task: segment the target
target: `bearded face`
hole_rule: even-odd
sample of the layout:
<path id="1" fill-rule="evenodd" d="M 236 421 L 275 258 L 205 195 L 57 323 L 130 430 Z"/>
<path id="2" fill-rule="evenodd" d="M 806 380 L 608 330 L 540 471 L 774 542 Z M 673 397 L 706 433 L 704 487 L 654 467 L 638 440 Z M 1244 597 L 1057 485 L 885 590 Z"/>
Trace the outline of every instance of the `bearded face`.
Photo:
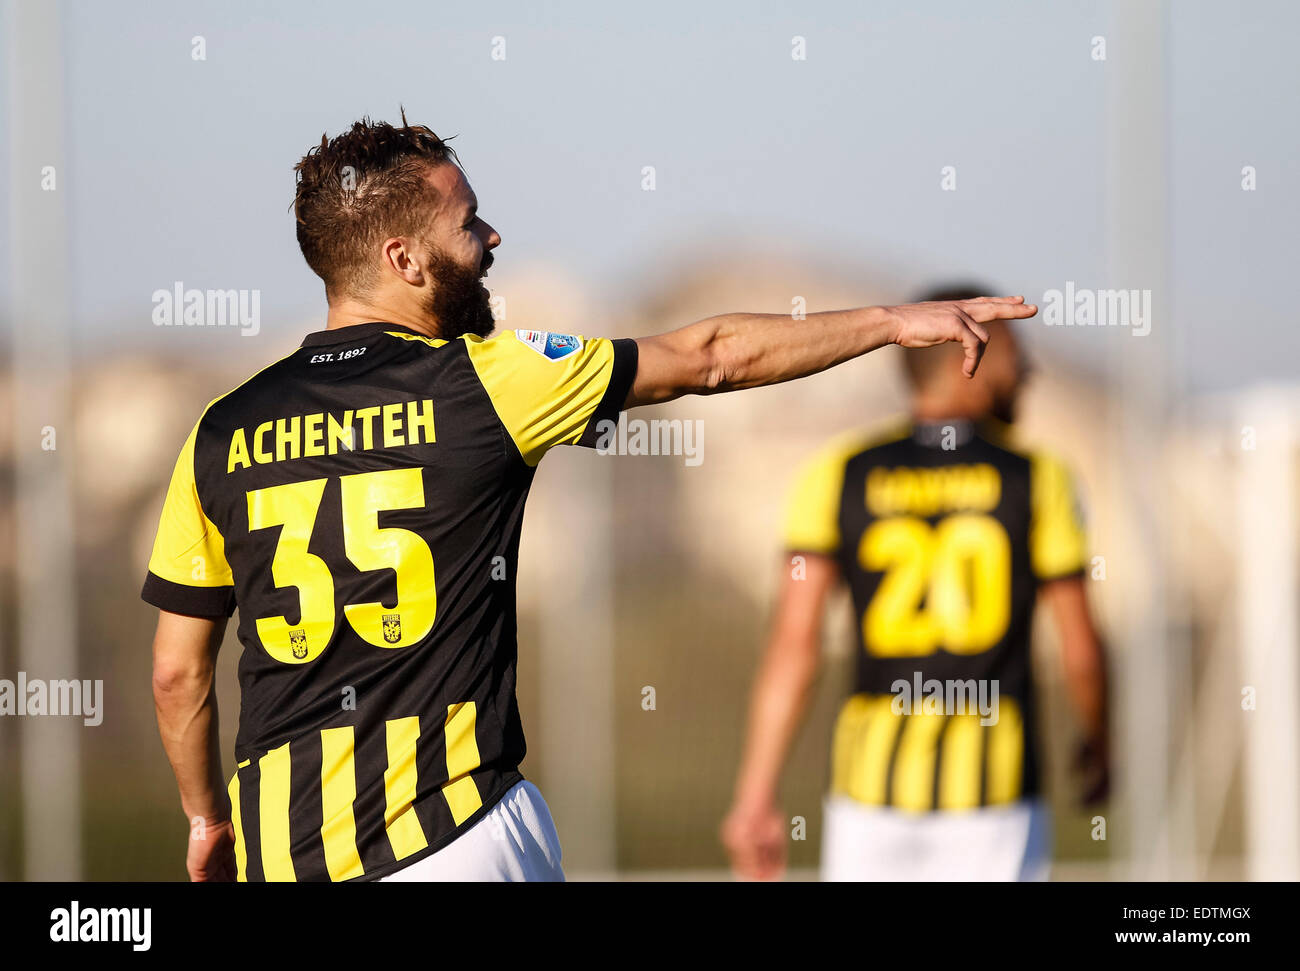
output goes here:
<path id="1" fill-rule="evenodd" d="M 490 305 L 490 294 L 482 280 L 494 260 L 490 253 L 485 253 L 480 265 L 466 267 L 436 249 L 431 251 L 429 258 L 429 270 L 434 282 L 425 311 L 436 321 L 439 334 L 443 339 L 453 339 L 465 334 L 486 337 L 496 328 Z"/>

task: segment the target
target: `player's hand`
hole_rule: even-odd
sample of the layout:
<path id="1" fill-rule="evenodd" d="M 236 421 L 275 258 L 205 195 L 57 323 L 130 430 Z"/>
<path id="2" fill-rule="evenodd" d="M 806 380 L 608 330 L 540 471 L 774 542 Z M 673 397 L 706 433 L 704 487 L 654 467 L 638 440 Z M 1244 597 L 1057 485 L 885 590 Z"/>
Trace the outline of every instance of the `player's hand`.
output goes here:
<path id="1" fill-rule="evenodd" d="M 722 824 L 721 837 L 730 857 L 733 869 L 737 876 L 746 880 L 775 880 L 784 873 L 786 862 L 787 833 L 784 815 L 777 805 L 769 804 L 750 806 L 739 804 L 734 806 Z"/>
<path id="2" fill-rule="evenodd" d="M 192 823 L 186 862 L 187 869 L 191 882 L 233 882 L 236 878 L 233 825 L 230 820 L 207 820 L 201 828 Z"/>
<path id="3" fill-rule="evenodd" d="M 960 301 L 930 302 L 886 307 L 894 327 L 893 343 L 910 348 L 924 348 L 956 340 L 964 346 L 963 374 L 971 378 L 976 371 L 989 335 L 983 324 L 1000 319 L 1018 319 L 1032 317 L 1037 313 L 1037 305 L 1025 304 L 1023 296 L 1007 297 L 982 297 Z"/>
<path id="4" fill-rule="evenodd" d="M 1089 807 L 1097 805 L 1105 801 L 1109 794 L 1110 782 L 1110 771 L 1108 749 L 1104 742 L 1092 741 L 1081 745 L 1076 757 L 1076 766 L 1082 777 L 1082 806 Z"/>

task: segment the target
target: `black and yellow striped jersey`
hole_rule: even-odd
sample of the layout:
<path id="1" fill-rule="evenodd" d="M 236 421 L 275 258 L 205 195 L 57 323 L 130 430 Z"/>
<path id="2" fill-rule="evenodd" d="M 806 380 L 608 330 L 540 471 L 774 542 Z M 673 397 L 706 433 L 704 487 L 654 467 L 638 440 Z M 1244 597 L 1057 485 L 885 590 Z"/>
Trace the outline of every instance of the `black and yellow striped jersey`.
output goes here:
<path id="1" fill-rule="evenodd" d="M 1030 638 L 1036 583 L 1080 574 L 1085 564 L 1084 534 L 1069 474 L 1061 463 L 1040 454 L 1023 454 L 1010 446 L 1001 425 L 957 421 L 908 425 L 882 440 L 857 434 L 836 441 L 812 459 L 797 480 L 786 524 L 785 544 L 790 553 L 833 557 L 850 589 L 859 640 L 854 691 L 838 715 L 831 755 L 832 791 L 865 803 L 916 811 L 965 809 L 1009 803 L 1038 793 L 1040 770 L 1033 723 Z"/>
<path id="2" fill-rule="evenodd" d="M 298 349 L 207 406 L 180 453 L 168 490 L 143 592 L 144 600 L 173 613 L 219 617 L 239 608 L 241 711 L 230 790 L 239 880 L 349 880 L 381 877 L 444 846 L 517 783 L 525 742 L 515 697 L 516 637 L 515 575 L 524 505 L 539 459 L 554 444 L 595 445 L 598 423 L 616 419 L 636 374 L 636 343 L 524 330 L 435 341 L 403 326 L 376 322 L 312 333 Z"/>

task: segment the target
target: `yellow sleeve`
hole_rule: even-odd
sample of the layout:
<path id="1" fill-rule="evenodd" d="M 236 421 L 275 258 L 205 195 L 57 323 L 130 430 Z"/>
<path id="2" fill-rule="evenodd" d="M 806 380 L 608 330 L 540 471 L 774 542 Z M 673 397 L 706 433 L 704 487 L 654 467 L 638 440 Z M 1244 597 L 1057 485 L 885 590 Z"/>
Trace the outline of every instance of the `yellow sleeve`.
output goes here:
<path id="1" fill-rule="evenodd" d="M 847 460 L 860 449 L 860 436 L 855 436 L 850 446 L 839 440 L 818 453 L 802 467 L 796 479 L 787 508 L 784 531 L 784 548 L 790 552 L 808 552 L 830 555 L 837 553 L 841 543 L 839 517 Z"/>
<path id="2" fill-rule="evenodd" d="M 634 340 L 613 340 L 527 330 L 507 331 L 486 340 L 470 334 L 463 337 L 472 364 L 501 421 L 527 464 L 534 467 L 549 448 L 562 444 L 595 446 L 600 436 L 614 426 L 636 375 L 637 346 Z"/>
<path id="3" fill-rule="evenodd" d="M 216 525 L 206 516 L 200 502 L 194 476 L 194 450 L 198 424 L 189 435 L 176 463 L 165 499 L 142 596 L 148 602 L 170 612 L 200 616 L 228 616 L 235 607 L 233 574 L 225 555 L 224 540 Z"/>
<path id="4" fill-rule="evenodd" d="M 1066 467 L 1055 459 L 1040 454 L 1031 457 L 1031 518 L 1029 538 L 1032 570 L 1040 582 L 1076 574 L 1084 570 L 1087 562 L 1086 537 L 1071 476 Z"/>

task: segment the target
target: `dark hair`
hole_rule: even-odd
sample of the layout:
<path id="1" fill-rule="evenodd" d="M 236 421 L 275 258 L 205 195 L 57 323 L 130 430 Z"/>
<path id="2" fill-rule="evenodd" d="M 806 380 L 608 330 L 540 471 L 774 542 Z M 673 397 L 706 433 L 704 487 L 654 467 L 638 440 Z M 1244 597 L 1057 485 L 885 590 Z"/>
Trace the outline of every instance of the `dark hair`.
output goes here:
<path id="1" fill-rule="evenodd" d="M 327 299 L 342 295 L 363 295 L 374 285 L 376 249 L 384 239 L 399 235 L 418 235 L 437 200 L 437 192 L 426 179 L 429 166 L 460 162 L 453 150 L 428 127 L 407 125 L 403 109 L 401 127 L 363 117 L 347 131 L 330 139 L 327 135 L 295 165 L 296 187 L 293 205 L 298 243 L 308 265 L 325 283 Z"/>
<path id="2" fill-rule="evenodd" d="M 911 388 L 923 388 L 941 368 L 950 365 L 950 360 L 964 353 L 962 345 L 952 342 L 926 348 L 904 348 L 903 363 Z M 954 301 L 994 295 L 994 291 L 979 281 L 957 281 L 937 284 L 920 290 L 911 302 L 927 302 Z"/>

